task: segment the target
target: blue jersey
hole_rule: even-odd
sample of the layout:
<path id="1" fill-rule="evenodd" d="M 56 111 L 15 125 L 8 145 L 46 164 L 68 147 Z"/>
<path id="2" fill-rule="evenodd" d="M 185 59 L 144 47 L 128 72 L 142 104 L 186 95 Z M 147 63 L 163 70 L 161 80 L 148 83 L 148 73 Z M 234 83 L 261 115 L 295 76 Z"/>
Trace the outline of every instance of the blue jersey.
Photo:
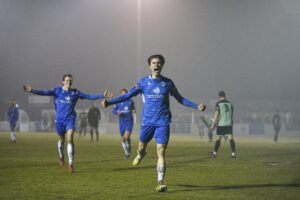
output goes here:
<path id="1" fill-rule="evenodd" d="M 8 111 L 7 114 L 9 118 L 9 120 L 11 124 L 15 124 L 18 120 L 19 116 L 19 112 L 17 107 L 15 106 L 11 106 Z"/>
<path id="2" fill-rule="evenodd" d="M 142 125 L 161 126 L 168 126 L 171 121 L 171 114 L 170 109 L 169 96 L 172 95 L 179 103 L 192 108 L 197 109 L 198 105 L 181 96 L 178 91 L 172 80 L 168 78 L 162 76 L 158 78 L 154 79 L 150 76 L 145 76 L 137 82 L 137 85 L 131 89 L 128 93 L 115 98 L 108 101 L 108 105 L 117 103 L 125 101 L 141 93 L 144 104 L 142 114 Z"/>
<path id="3" fill-rule="evenodd" d="M 134 103 L 132 100 L 128 100 L 114 105 L 113 111 L 112 109 L 113 114 L 118 115 L 118 113 L 121 113 L 121 115 L 119 115 L 119 122 L 122 122 L 133 121 L 133 118 L 132 111 L 135 110 Z"/>
<path id="4" fill-rule="evenodd" d="M 95 100 L 104 98 L 103 94 L 92 95 L 83 93 L 76 89 L 65 90 L 61 87 L 57 87 L 51 90 L 32 90 L 33 95 L 34 94 L 46 96 L 52 96 L 54 97 L 54 101 L 56 113 L 56 122 L 62 122 L 67 119 L 74 119 L 75 121 L 76 117 L 75 106 L 78 100 L 78 99 L 82 99 Z"/>

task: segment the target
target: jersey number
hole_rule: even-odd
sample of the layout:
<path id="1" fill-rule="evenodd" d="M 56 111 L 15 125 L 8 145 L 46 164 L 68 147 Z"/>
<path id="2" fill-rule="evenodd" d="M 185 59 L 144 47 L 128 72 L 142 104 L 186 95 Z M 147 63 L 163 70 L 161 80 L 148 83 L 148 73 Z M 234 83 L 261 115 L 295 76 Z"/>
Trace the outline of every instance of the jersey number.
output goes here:
<path id="1" fill-rule="evenodd" d="M 225 112 L 229 112 L 229 107 L 226 103 L 224 106 L 225 108 Z"/>

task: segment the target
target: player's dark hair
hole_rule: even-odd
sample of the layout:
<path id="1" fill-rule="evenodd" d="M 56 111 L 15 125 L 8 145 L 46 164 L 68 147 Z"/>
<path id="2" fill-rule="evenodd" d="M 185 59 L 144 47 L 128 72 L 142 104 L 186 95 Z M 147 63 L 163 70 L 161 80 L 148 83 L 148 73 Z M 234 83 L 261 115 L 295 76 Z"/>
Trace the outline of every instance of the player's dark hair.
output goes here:
<path id="1" fill-rule="evenodd" d="M 120 91 L 122 94 L 123 91 L 127 93 L 128 93 L 128 90 L 126 88 L 122 88 Z"/>
<path id="2" fill-rule="evenodd" d="M 64 81 L 66 77 L 74 78 L 73 77 L 71 74 L 64 74 L 62 80 L 63 81 Z"/>
<path id="3" fill-rule="evenodd" d="M 225 97 L 226 95 L 224 91 L 221 91 L 218 93 L 219 97 Z"/>
<path id="4" fill-rule="evenodd" d="M 160 60 L 161 64 L 164 65 L 165 61 L 165 59 L 162 55 L 158 54 L 154 55 L 151 55 L 148 59 L 148 63 L 150 66 L 151 61 L 156 58 Z"/>

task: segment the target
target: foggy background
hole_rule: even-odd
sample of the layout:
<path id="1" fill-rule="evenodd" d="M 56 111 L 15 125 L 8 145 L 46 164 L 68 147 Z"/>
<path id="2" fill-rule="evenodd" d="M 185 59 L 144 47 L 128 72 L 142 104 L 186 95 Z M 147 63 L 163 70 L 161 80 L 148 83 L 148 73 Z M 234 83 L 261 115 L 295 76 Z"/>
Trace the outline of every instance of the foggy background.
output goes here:
<path id="1" fill-rule="evenodd" d="M 42 105 L 28 104 L 29 95 L 22 91 L 21 86 L 28 83 L 35 89 L 50 89 L 60 85 L 63 74 L 70 73 L 75 77 L 73 86 L 86 93 L 99 93 L 108 88 L 118 95 L 120 88 L 131 88 L 140 77 L 149 74 L 147 59 L 150 55 L 159 53 L 165 55 L 166 63 L 162 73 L 173 80 L 182 95 L 196 102 L 202 101 L 208 104 L 208 112 L 212 111 L 219 90 L 225 90 L 229 99 L 234 103 L 236 112 L 273 112 L 278 109 L 283 112 L 299 112 L 300 108 L 300 0 L 128 0 L 0 0 L 0 85 L 1 97 L 0 104 L 1 120 L 5 119 L 10 100 L 15 99 L 21 109 L 27 110 L 30 118 L 38 118 L 40 108 L 54 108 L 53 103 Z M 172 101 L 172 112 L 191 110 Z M 90 101 L 79 101 L 77 108 L 89 108 Z M 139 96 L 135 99 L 139 110 L 141 105 Z"/>

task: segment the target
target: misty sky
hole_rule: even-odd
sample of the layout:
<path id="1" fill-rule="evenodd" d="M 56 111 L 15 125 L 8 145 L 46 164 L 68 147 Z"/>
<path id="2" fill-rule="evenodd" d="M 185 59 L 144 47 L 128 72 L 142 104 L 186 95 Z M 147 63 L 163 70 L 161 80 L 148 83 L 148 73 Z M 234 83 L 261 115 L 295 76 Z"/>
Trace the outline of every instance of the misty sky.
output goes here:
<path id="1" fill-rule="evenodd" d="M 60 84 L 63 73 L 71 73 L 74 77 L 74 87 L 88 93 L 98 93 L 108 88 L 117 94 L 120 88 L 133 86 L 138 78 L 149 73 L 146 60 L 152 54 L 161 53 L 166 59 L 163 74 L 173 80 L 182 95 L 194 101 L 203 101 L 207 103 L 212 99 L 216 99 L 218 90 L 225 90 L 232 101 L 239 105 L 255 102 L 287 102 L 291 111 L 296 106 L 299 111 L 300 91 L 300 0 L 130 0 L 0 0 L 0 90 L 2 95 L 0 103 L 0 112 L 6 111 L 10 99 L 15 99 L 22 105 L 26 106 L 28 95 L 21 91 L 22 84 L 30 83 L 35 89 L 50 89 Z"/>

